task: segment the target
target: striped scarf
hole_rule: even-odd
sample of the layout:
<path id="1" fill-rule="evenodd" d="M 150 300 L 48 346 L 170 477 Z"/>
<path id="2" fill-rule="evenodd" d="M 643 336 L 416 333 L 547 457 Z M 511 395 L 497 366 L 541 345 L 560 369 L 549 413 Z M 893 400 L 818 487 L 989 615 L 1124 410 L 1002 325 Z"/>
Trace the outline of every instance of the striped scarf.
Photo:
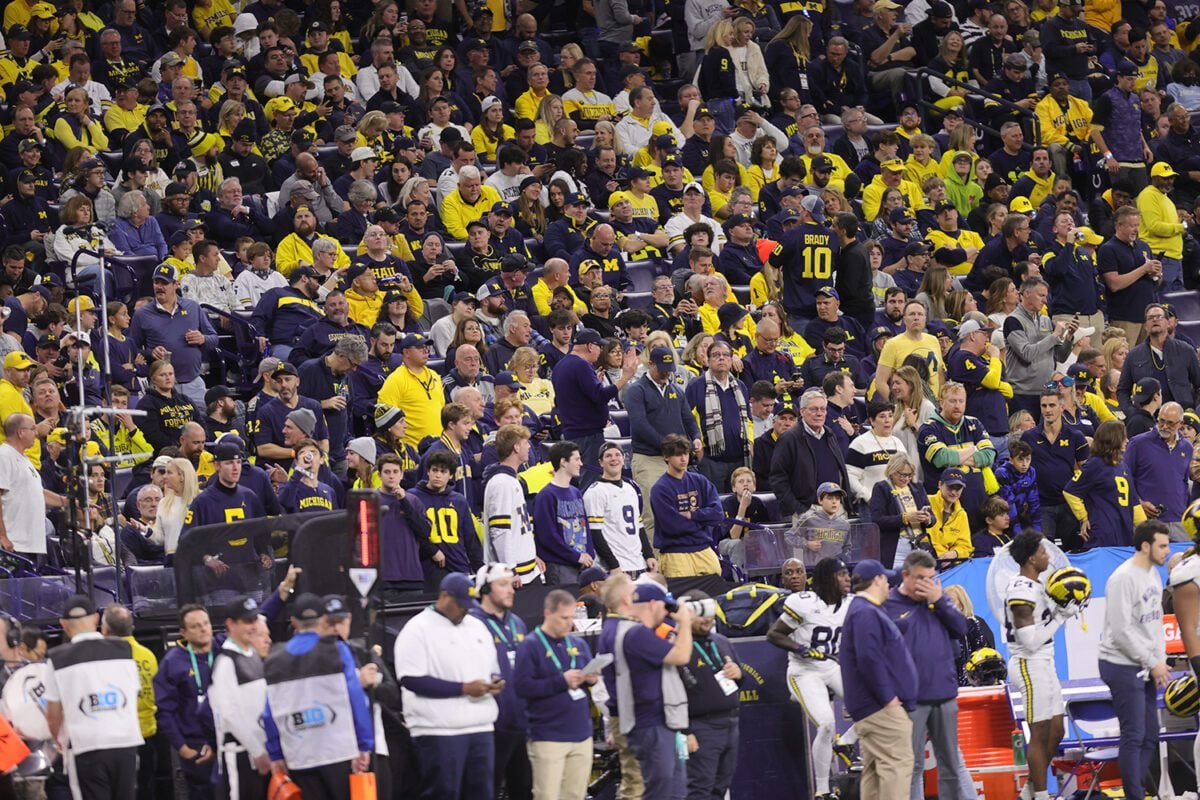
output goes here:
<path id="1" fill-rule="evenodd" d="M 723 426 L 722 411 L 719 393 L 720 387 L 709 370 L 704 375 L 705 387 L 703 424 L 708 453 L 714 456 L 722 456 L 726 450 L 726 445 Z M 748 423 L 748 411 L 745 397 L 738 389 L 734 377 L 728 376 L 729 384 L 738 406 L 739 426 L 742 431 L 746 430 Z M 750 442 L 744 433 L 742 437 L 743 451 L 743 461 L 746 466 L 751 464 Z"/>

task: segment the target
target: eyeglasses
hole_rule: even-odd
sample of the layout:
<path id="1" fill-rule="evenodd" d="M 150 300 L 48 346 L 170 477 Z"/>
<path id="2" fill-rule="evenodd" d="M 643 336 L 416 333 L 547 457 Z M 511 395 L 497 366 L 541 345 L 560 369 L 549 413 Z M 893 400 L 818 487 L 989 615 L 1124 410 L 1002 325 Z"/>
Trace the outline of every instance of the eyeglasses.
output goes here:
<path id="1" fill-rule="evenodd" d="M 1157 420 L 1157 426 L 1166 429 L 1173 429 L 1179 427 L 1182 423 L 1182 421 L 1176 421 L 1161 419 L 1161 418 Z"/>

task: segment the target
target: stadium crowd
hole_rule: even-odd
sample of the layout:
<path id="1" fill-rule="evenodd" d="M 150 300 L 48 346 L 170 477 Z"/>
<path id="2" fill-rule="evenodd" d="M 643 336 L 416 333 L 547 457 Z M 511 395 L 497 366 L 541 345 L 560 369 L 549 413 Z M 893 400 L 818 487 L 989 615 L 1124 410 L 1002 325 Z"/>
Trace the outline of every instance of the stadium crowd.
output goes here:
<path id="1" fill-rule="evenodd" d="M 1163 0 L 985 0 L 570 1 L 565 4 L 367 0 L 110 2 L 10 0 L 3 8 L 0 335 L 0 550 L 28 569 L 174 564 L 182 542 L 197 529 L 345 507 L 348 490 L 377 489 L 384 496 L 382 594 L 398 601 L 441 590 L 435 617 L 404 629 L 395 664 L 428 796 L 481 796 L 435 770 L 494 747 L 484 705 L 452 695 L 502 697 L 493 755 L 510 796 L 578 796 L 583 759 L 574 701 L 608 683 L 612 711 L 646 686 L 582 670 L 588 645 L 569 636 L 574 605 L 552 591 L 540 640 L 508 626 L 507 601 L 487 600 L 481 624 L 458 627 L 479 590 L 495 585 L 585 586 L 648 625 L 675 603 L 653 580 L 719 576 L 739 582 L 756 566 L 752 533 L 774 524 L 797 547 L 790 588 L 804 589 L 804 569 L 820 573 L 812 608 L 773 636 L 785 649 L 820 650 L 788 635 L 850 591 L 850 556 L 878 530 L 879 559 L 854 585 L 904 569 L 906 596 L 941 601 L 933 572 L 1036 533 L 1067 551 L 1130 545 L 1147 519 L 1186 542 L 1199 495 L 1200 249 L 1191 231 L 1200 214 L 1200 29 L 1196 6 Z M 708 720 L 691 797 L 728 783 L 733 652 L 684 606 L 675 642 L 630 641 L 638 659 L 707 668 Z M 298 633 L 285 648 L 307 681 L 347 672 L 344 770 L 360 771 L 372 740 L 359 685 L 377 686 L 388 665 L 315 641 L 345 615 L 330 598 L 292 603 Z M 239 592 L 273 563 L 251 540 L 217 536 L 200 561 L 207 591 L 229 603 L 233 649 L 252 664 L 258 613 Z M 667 796 L 675 737 L 615 727 L 624 754 L 650 755 L 646 796 Z M 193 798 L 207 796 L 216 741 L 165 726 Z M 170 676 L 204 699 L 196 652 L 213 653 L 207 618 L 191 644 L 187 608 L 179 620 L 191 659 Z M 497 671 L 462 677 L 444 642 L 500 650 Z M 63 611 L 73 636 L 101 630 L 94 608 L 77 602 Z M 949 746 L 940 695 L 914 724 Z M 439 700 L 455 700 L 464 736 L 441 740 Z M 827 720 L 815 717 L 818 760 L 841 748 Z M 539 646 L 567 678 L 540 676 Z M 833 689 L 829 665 L 806 677 Z M 621 629 L 599 652 L 621 651 Z M 80 406 L 113 408 L 81 419 Z"/>

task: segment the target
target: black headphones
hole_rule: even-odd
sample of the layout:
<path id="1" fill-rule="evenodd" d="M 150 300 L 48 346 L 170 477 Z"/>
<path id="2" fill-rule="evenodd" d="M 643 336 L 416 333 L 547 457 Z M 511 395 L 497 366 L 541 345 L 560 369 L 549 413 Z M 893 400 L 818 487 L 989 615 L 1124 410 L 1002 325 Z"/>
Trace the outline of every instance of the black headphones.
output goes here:
<path id="1" fill-rule="evenodd" d="M 0 611 L 0 619 L 3 619 L 6 623 L 5 642 L 10 649 L 17 649 L 21 643 L 22 633 L 21 623 L 8 613 Z"/>

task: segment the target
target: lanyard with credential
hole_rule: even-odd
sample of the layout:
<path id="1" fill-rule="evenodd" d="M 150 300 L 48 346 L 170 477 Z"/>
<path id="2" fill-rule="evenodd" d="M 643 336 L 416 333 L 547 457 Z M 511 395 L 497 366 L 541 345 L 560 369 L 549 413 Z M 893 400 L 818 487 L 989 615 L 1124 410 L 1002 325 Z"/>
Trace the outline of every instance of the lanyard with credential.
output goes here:
<path id="1" fill-rule="evenodd" d="M 489 616 L 485 620 L 499 638 L 504 644 L 507 650 L 514 651 L 517 645 L 517 632 L 514 624 L 510 618 L 505 626 L 508 630 L 509 635 L 505 635 L 504 629 L 499 625 Z"/>
<path id="2" fill-rule="evenodd" d="M 190 644 L 185 646 L 189 654 L 193 674 L 197 689 L 197 696 L 198 702 L 203 702 L 205 698 L 205 693 L 202 679 L 199 670 L 195 652 Z M 211 675 L 213 660 L 213 654 L 211 650 L 207 654 L 207 664 Z"/>
<path id="3" fill-rule="evenodd" d="M 720 655 L 719 651 L 714 642 L 710 641 L 706 643 L 711 649 L 711 653 L 707 652 L 699 642 L 693 641 L 693 647 L 697 651 L 701 658 L 714 672 L 720 671 L 723 660 Z"/>
<path id="4" fill-rule="evenodd" d="M 546 638 L 541 628 L 535 629 L 535 633 L 546 649 L 547 653 L 559 671 L 564 672 L 562 663 Z M 576 654 L 570 654 L 570 669 L 576 669 Z"/>

